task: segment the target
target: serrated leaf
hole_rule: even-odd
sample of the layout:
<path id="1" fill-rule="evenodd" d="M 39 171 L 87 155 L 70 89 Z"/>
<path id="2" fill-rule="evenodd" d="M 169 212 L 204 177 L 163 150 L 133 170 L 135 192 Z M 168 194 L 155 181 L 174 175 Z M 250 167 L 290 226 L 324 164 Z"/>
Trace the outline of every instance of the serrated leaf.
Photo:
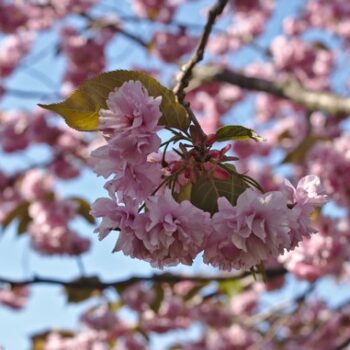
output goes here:
<path id="1" fill-rule="evenodd" d="M 319 137 L 315 136 L 309 136 L 304 139 L 294 150 L 287 154 L 282 163 L 299 163 L 305 160 L 306 155 L 316 143 L 317 142 L 324 139 L 324 138 Z"/>
<path id="2" fill-rule="evenodd" d="M 11 211 L 9 212 L 5 218 L 2 223 L 2 229 L 3 231 L 15 220 L 25 215 L 28 211 L 29 204 L 28 202 L 24 202 L 20 204 Z"/>
<path id="3" fill-rule="evenodd" d="M 77 213 L 82 216 L 85 220 L 91 224 L 95 224 L 96 220 L 95 219 L 90 213 L 90 206 L 89 202 L 84 199 L 80 197 L 72 197 L 68 198 L 71 199 L 75 201 L 79 204 L 79 206 L 77 210 Z"/>
<path id="4" fill-rule="evenodd" d="M 232 280 L 219 281 L 218 284 L 218 289 L 221 293 L 226 295 L 229 297 L 231 297 L 235 295 L 240 293 L 242 291 L 243 287 L 240 281 L 236 279 L 232 279 Z"/>
<path id="5" fill-rule="evenodd" d="M 63 102 L 48 105 L 40 104 L 38 106 L 57 113 L 61 115 L 69 126 L 75 129 L 83 131 L 95 131 L 98 127 L 99 112 L 101 108 L 107 108 L 106 101 L 110 92 L 119 87 L 125 82 L 131 80 L 138 80 L 144 85 L 150 95 L 154 97 L 162 96 L 161 108 L 162 116 L 158 125 L 177 128 L 185 131 L 190 123 L 185 108 L 177 101 L 174 93 L 160 84 L 157 80 L 142 72 L 119 70 L 116 71 L 106 72 L 86 81 L 69 97 Z"/>
<path id="6" fill-rule="evenodd" d="M 216 140 L 219 141 L 223 141 L 236 140 L 234 141 L 243 140 L 247 140 L 251 139 L 257 141 L 263 141 L 263 138 L 257 134 L 254 130 L 237 125 L 228 125 L 230 126 L 225 126 L 217 130 L 216 135 Z"/>
<path id="7" fill-rule="evenodd" d="M 219 180 L 212 177 L 206 174 L 200 177 L 192 187 L 191 198 L 191 202 L 197 207 L 203 210 L 208 212 L 213 213 L 217 212 L 218 208 L 217 203 L 218 198 L 222 197 L 226 197 L 231 204 L 235 205 L 238 198 L 240 194 L 244 192 L 249 186 L 245 183 L 239 174 L 230 173 L 230 177 L 226 180 Z"/>
<path id="8" fill-rule="evenodd" d="M 65 286 L 64 288 L 67 298 L 68 303 L 78 303 L 100 294 L 101 290 L 95 286 L 100 282 L 99 277 L 93 276 L 89 277 L 81 277 L 71 282 L 76 283 L 76 285 Z"/>

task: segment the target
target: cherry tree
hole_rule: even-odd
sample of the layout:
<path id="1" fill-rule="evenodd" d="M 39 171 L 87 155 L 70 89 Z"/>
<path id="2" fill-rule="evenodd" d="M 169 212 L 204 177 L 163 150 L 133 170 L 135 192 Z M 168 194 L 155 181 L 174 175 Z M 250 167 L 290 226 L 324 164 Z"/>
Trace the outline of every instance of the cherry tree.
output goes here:
<path id="1" fill-rule="evenodd" d="M 350 112 L 349 83 L 345 64 L 349 56 L 350 30 L 350 6 L 344 1 L 309 0 L 288 2 L 273 0 L 137 0 L 114 2 L 103 0 L 48 0 L 12 1 L 0 0 L 0 103 L 0 161 L 0 220 L 3 236 L 14 235 L 25 242 L 32 251 L 48 260 L 58 256 L 78 262 L 79 274 L 72 279 L 39 273 L 22 278 L 0 275 L 0 305 L 15 310 L 25 309 L 36 285 L 54 285 L 62 287 L 66 301 L 84 306 L 74 329 L 57 329 L 54 316 L 45 329 L 31 331 L 31 345 L 34 350 L 167 349 L 190 350 L 291 349 L 350 350 L 350 292 L 342 299 L 324 292 L 332 282 L 339 288 L 349 288 L 350 228 L 350 140 L 348 116 Z M 152 273 L 108 280 L 102 271 L 93 274 L 84 266 L 83 259 L 106 238 L 113 244 L 103 254 L 143 261 Z M 90 188 L 100 186 L 103 196 L 90 201 L 81 181 L 88 172 Z M 292 282 L 296 286 L 287 300 L 277 300 Z M 63 191 L 72 182 L 78 191 Z"/>

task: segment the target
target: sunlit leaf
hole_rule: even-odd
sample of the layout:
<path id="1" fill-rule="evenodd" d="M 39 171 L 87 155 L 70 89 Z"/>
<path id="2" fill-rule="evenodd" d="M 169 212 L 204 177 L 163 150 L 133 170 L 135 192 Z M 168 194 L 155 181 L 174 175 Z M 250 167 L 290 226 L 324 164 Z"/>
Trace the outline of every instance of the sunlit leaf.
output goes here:
<path id="1" fill-rule="evenodd" d="M 92 224 L 95 224 L 96 220 L 95 219 L 90 213 L 90 206 L 89 202 L 84 199 L 80 197 L 72 197 L 69 199 L 71 199 L 77 202 L 79 206 L 77 210 L 77 213 L 83 217 L 86 221 Z"/>
<path id="2" fill-rule="evenodd" d="M 181 104 L 177 102 L 175 94 L 170 90 L 161 85 L 157 80 L 142 72 L 118 70 L 101 74 L 85 82 L 69 97 L 63 102 L 48 105 L 38 104 L 43 108 L 53 111 L 61 115 L 65 120 L 68 125 L 75 129 L 83 131 L 92 131 L 97 130 L 99 122 L 98 121 L 100 108 L 107 108 L 106 101 L 110 92 L 119 87 L 125 82 L 131 80 L 140 80 L 152 97 L 162 96 L 162 102 L 160 107 L 162 114 L 159 124 L 164 126 L 177 128 L 185 131 L 190 123 L 185 109 Z"/>
<path id="3" fill-rule="evenodd" d="M 233 140 L 237 141 L 240 140 L 247 140 L 252 139 L 256 141 L 263 141 L 263 138 L 258 135 L 254 130 L 237 125 L 228 125 L 230 126 L 225 126 L 217 130 L 216 135 L 216 140 L 219 141 L 226 141 Z"/>
<path id="4" fill-rule="evenodd" d="M 2 223 L 2 229 L 3 231 L 15 220 L 19 219 L 27 214 L 28 210 L 29 203 L 27 202 L 23 202 L 20 204 L 11 211 L 9 212 L 5 218 Z"/>
<path id="5" fill-rule="evenodd" d="M 243 287 L 239 279 L 233 279 L 231 280 L 219 281 L 218 285 L 218 289 L 221 293 L 226 295 L 230 297 L 234 296 L 234 295 L 238 294 L 242 291 Z"/>
<path id="6" fill-rule="evenodd" d="M 286 156 L 282 162 L 285 163 L 298 163 L 303 162 L 307 154 L 315 144 L 319 141 L 324 139 L 316 136 L 309 136 L 304 139 L 296 148 L 286 155 Z"/>

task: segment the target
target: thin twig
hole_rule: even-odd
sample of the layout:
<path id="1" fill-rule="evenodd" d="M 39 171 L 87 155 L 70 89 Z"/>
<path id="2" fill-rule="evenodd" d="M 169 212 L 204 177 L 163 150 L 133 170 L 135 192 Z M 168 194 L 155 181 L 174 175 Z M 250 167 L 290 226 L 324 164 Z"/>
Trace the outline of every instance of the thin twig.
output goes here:
<path id="1" fill-rule="evenodd" d="M 181 72 L 178 78 L 178 82 L 173 91 L 177 95 L 180 102 L 182 102 L 185 96 L 184 90 L 188 86 L 189 82 L 192 77 L 192 71 L 195 66 L 203 59 L 205 50 L 210 34 L 215 23 L 216 19 L 223 11 L 228 1 L 229 0 L 218 0 L 216 4 L 211 8 L 208 15 L 208 19 L 203 31 L 202 35 L 196 49 L 190 60 L 181 68 Z"/>
<path id="2" fill-rule="evenodd" d="M 229 0 L 218 0 L 216 4 L 210 9 L 208 16 L 207 22 L 203 30 L 201 37 L 193 55 L 187 63 L 181 67 L 181 71 L 177 79 L 177 83 L 173 90 L 176 95 L 178 100 L 185 108 L 188 113 L 190 119 L 193 123 L 200 134 L 201 143 L 204 150 L 205 144 L 206 136 L 201 126 L 196 117 L 190 108 L 188 103 L 184 101 L 185 95 L 185 90 L 189 83 L 192 77 L 192 72 L 197 63 L 198 63 L 203 59 L 206 46 L 211 32 L 215 23 L 216 19 L 223 11 L 228 1 Z"/>

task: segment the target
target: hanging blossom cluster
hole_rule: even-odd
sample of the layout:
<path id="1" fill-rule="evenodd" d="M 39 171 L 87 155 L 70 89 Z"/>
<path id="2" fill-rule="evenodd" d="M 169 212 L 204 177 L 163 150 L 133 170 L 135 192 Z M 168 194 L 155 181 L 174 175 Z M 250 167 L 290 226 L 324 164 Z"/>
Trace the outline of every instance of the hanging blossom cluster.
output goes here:
<path id="1" fill-rule="evenodd" d="M 294 248 L 306 237 L 315 232 L 311 225 L 310 216 L 315 207 L 322 205 L 327 197 L 322 194 L 319 177 L 309 175 L 300 180 L 296 188 L 286 179 L 279 190 L 264 193 L 254 180 L 235 172 L 233 165 L 226 162 L 238 159 L 225 155 L 231 147 L 227 146 L 220 150 L 211 149 L 215 136 L 207 136 L 205 155 L 199 152 L 199 138 L 194 127 L 190 127 L 187 139 L 192 145 L 179 143 L 179 149 L 176 153 L 168 152 L 158 153 L 161 141 L 157 133 L 159 126 L 161 97 L 151 97 L 140 81 L 130 80 L 110 93 L 107 102 L 108 109 L 100 111 L 100 127 L 107 143 L 92 152 L 92 161 L 95 172 L 108 180 L 105 186 L 111 198 L 100 198 L 92 206 L 92 215 L 103 219 L 97 230 L 101 240 L 113 230 L 120 231 L 114 251 L 120 251 L 129 256 L 147 261 L 156 267 L 172 266 L 180 263 L 190 265 L 195 257 L 203 251 L 204 262 L 224 270 L 235 268 L 249 269 L 270 257 L 276 257 Z M 183 193 L 200 183 L 205 173 L 213 182 L 233 179 L 236 193 L 224 194 L 217 199 L 217 210 L 207 210 L 190 196 L 183 201 Z M 205 198 L 207 189 L 203 186 L 201 196 Z M 236 195 L 237 201 L 232 201 L 232 195 Z M 175 132 L 175 137 L 179 137 L 180 133 Z"/>

